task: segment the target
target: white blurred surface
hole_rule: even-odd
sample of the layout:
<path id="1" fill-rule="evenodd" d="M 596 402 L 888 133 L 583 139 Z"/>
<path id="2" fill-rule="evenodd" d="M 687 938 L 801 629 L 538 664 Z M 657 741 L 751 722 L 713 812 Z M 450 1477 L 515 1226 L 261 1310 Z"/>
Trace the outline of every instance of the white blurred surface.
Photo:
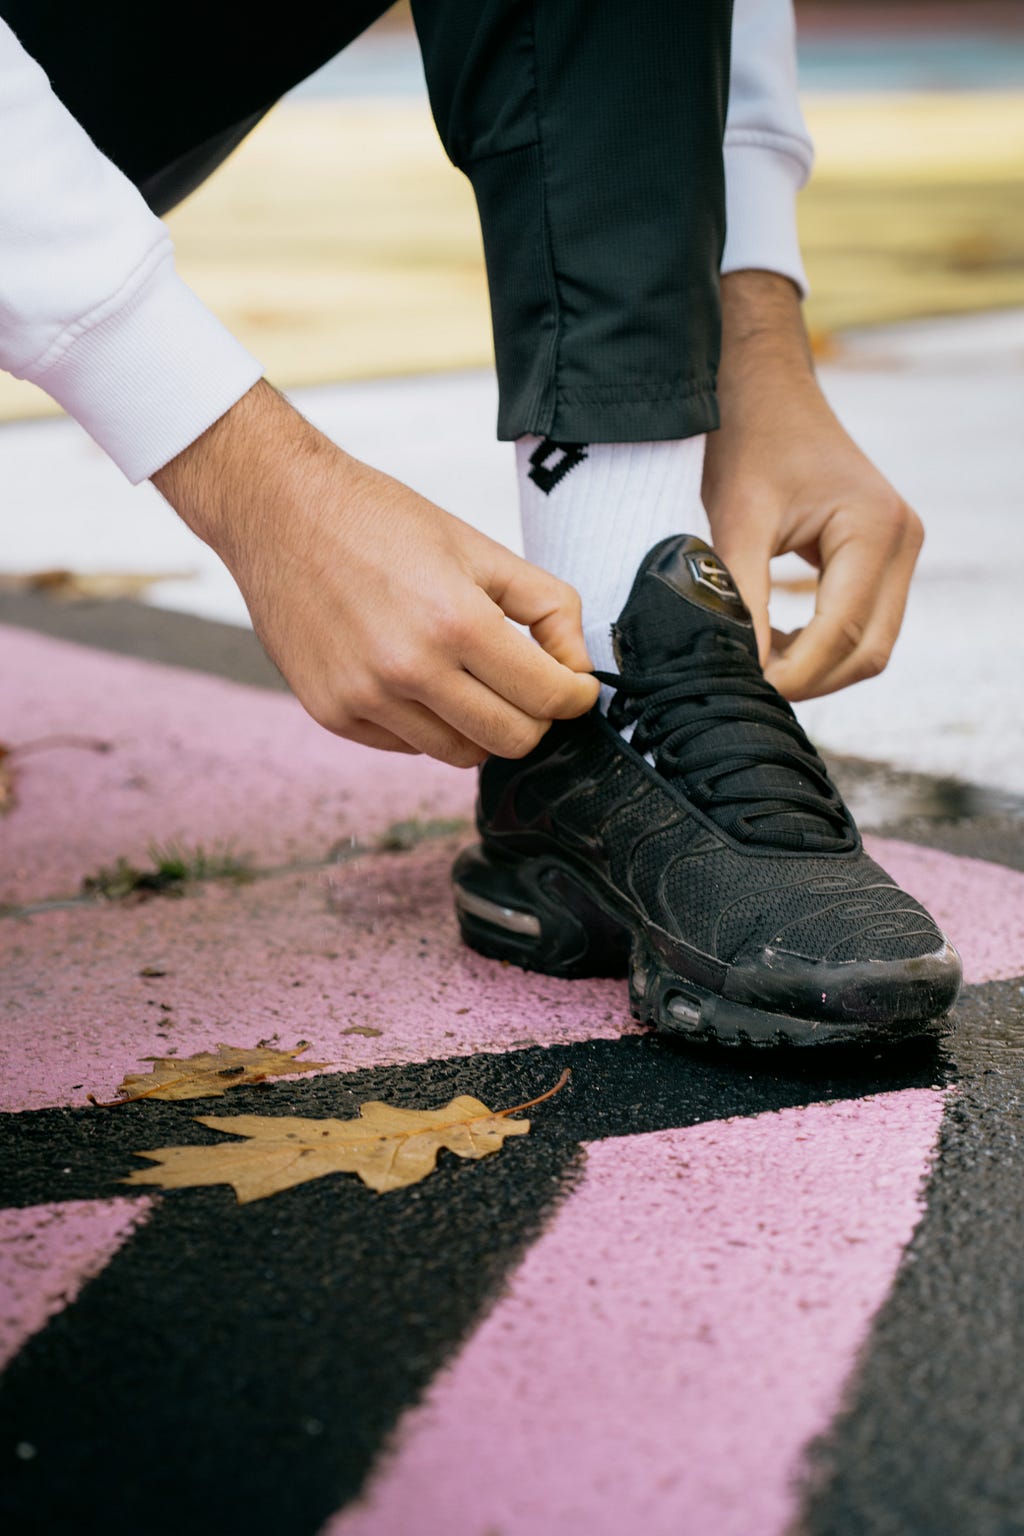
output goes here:
<path id="1" fill-rule="evenodd" d="M 845 339 L 841 362 L 820 369 L 826 391 L 850 431 L 924 518 L 928 536 L 900 643 L 888 671 L 878 679 L 800 707 L 801 717 L 822 747 L 1024 793 L 1024 312 L 903 325 Z M 73 422 L 61 420 L 0 425 L 0 571 L 21 571 L 60 566 L 79 570 L 196 571 L 194 579 L 159 584 L 151 599 L 164 606 L 243 624 L 248 622 L 242 599 L 218 559 L 183 526 L 151 487 L 131 488 Z M 519 548 L 512 449 L 493 440 L 497 390 L 490 374 L 457 374 L 334 386 L 294 392 L 299 408 L 348 450 L 386 470 L 502 541 Z M 779 628 L 791 629 L 806 616 L 808 599 L 781 593 L 772 615 Z M 789 559 L 782 566 L 789 574 L 806 569 Z"/>

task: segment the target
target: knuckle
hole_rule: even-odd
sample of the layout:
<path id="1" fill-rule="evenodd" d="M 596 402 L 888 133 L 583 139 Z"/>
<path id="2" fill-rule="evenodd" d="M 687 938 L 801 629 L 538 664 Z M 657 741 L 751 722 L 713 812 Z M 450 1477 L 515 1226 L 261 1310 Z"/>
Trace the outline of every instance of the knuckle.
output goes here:
<path id="1" fill-rule="evenodd" d="M 334 734 L 343 735 L 354 721 L 354 715 L 349 698 L 341 699 L 326 687 L 316 687 L 296 692 L 303 707 L 311 718 L 324 729 Z"/>
<path id="2" fill-rule="evenodd" d="M 599 693 L 600 686 L 596 679 L 586 679 L 582 686 L 578 683 L 573 683 L 553 691 L 544 701 L 543 708 L 536 712 L 539 718 L 544 721 L 576 718 L 591 708 Z"/>
<path id="3" fill-rule="evenodd" d="M 344 704 L 336 704 L 334 712 L 336 716 L 343 716 L 346 722 L 346 726 L 350 726 L 361 720 L 372 718 L 380 702 L 380 695 L 369 683 L 364 683 L 347 689 Z"/>
<path id="4" fill-rule="evenodd" d="M 470 626 L 462 612 L 451 606 L 443 606 L 438 608 L 433 617 L 432 624 L 432 633 L 443 647 L 449 650 L 460 650 L 468 639 Z"/>
<path id="5" fill-rule="evenodd" d="M 573 615 L 579 615 L 582 611 L 582 599 L 576 588 L 566 582 L 559 579 L 557 583 L 557 593 L 560 607 Z"/>
<path id="6" fill-rule="evenodd" d="M 877 510 L 893 544 L 897 544 L 904 538 L 915 515 L 895 490 L 887 486 L 886 493 L 880 499 Z"/>
<path id="7" fill-rule="evenodd" d="M 400 648 L 394 648 L 382 655 L 377 664 L 377 676 L 384 689 L 390 692 L 401 692 L 410 688 L 415 684 L 417 671 L 415 655 Z"/>
<path id="8" fill-rule="evenodd" d="M 864 624 L 852 617 L 848 617 L 843 620 L 840 630 L 841 639 L 846 648 L 848 654 L 853 653 L 860 645 L 864 637 Z"/>
<path id="9" fill-rule="evenodd" d="M 880 675 L 887 667 L 891 654 L 886 650 L 873 649 L 857 660 L 856 670 L 857 680 L 866 680 Z"/>
<path id="10" fill-rule="evenodd" d="M 535 747 L 545 734 L 546 726 L 539 723 L 512 727 L 502 733 L 501 755 L 509 758 L 518 759 L 524 757 Z"/>
<path id="11" fill-rule="evenodd" d="M 925 528 L 921 519 L 910 507 L 905 508 L 906 519 L 904 529 L 904 540 L 912 551 L 919 552 L 924 543 L 925 539 Z"/>
<path id="12" fill-rule="evenodd" d="M 532 700 L 530 712 L 540 720 L 546 721 L 566 716 L 573 703 L 569 689 L 560 687 L 551 687 L 539 692 L 534 706 Z"/>
<path id="13" fill-rule="evenodd" d="M 340 708 L 336 705 L 309 711 L 316 723 L 329 732 L 340 737 L 347 737 L 356 727 L 357 716 L 353 714 L 347 709 Z"/>
<path id="14" fill-rule="evenodd" d="M 443 760 L 456 767 L 463 768 L 472 768 L 483 762 L 488 755 L 485 750 L 469 742 L 458 743 L 452 742 L 444 754 Z"/>

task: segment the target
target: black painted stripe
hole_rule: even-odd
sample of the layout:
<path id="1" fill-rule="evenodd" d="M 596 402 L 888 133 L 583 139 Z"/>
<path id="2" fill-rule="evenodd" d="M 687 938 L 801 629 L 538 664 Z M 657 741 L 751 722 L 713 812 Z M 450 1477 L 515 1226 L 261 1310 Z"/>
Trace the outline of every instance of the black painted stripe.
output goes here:
<path id="1" fill-rule="evenodd" d="M 498 1108 L 528 1099 L 552 1085 L 567 1064 L 574 1075 L 559 1097 L 534 1109 L 532 1136 L 510 1141 L 498 1157 L 471 1164 L 444 1156 L 435 1175 L 414 1188 L 377 1198 L 350 1177 L 331 1178 L 240 1208 L 229 1188 L 176 1192 L 158 1197 L 158 1210 L 71 1306 L 28 1342 L 0 1382 L 3 1481 L 0 1509 L 4 1532 L 197 1536 L 313 1536 L 329 1514 L 357 1494 L 387 1434 L 473 1328 L 571 1183 L 581 1163 L 580 1142 L 934 1081 L 938 1060 L 934 1044 L 892 1056 L 749 1057 L 681 1052 L 655 1038 L 630 1038 L 338 1075 L 235 1092 L 225 1103 L 140 1104 L 117 1110 L 52 1110 L 0 1117 L 4 1198 L 12 1205 L 128 1192 L 116 1182 L 133 1163 L 133 1148 L 218 1138 L 192 1119 L 206 1111 L 348 1115 L 367 1096 L 426 1107 L 467 1091 Z M 11 1452 L 17 1441 L 36 1447 L 34 1459 L 20 1461 Z"/>
<path id="2" fill-rule="evenodd" d="M 1024 983 L 1019 979 L 969 989 L 959 1009 L 950 1048 L 959 1081 L 945 1116 L 935 1165 L 927 1187 L 927 1207 L 886 1304 L 877 1318 L 845 1411 L 815 1450 L 813 1481 L 799 1529 L 803 1536 L 1017 1536 L 1024 1531 Z"/>

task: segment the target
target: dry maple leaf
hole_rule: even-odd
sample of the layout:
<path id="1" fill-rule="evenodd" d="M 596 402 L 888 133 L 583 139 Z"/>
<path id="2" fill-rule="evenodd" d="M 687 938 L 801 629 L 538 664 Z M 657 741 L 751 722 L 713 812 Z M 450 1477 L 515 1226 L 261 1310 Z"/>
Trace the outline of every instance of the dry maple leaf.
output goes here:
<path id="1" fill-rule="evenodd" d="M 194 579 L 197 571 L 133 572 L 78 572 L 60 567 L 32 572 L 0 575 L 0 590 L 36 592 L 63 602 L 106 601 L 124 598 L 133 599 L 143 596 L 150 587 L 159 583 Z"/>
<path id="2" fill-rule="evenodd" d="M 566 1070 L 554 1088 L 528 1103 L 495 1113 L 473 1096 L 458 1096 L 438 1110 L 407 1110 L 376 1101 L 362 1103 L 359 1118 L 347 1120 L 271 1116 L 197 1117 L 200 1124 L 247 1139 L 241 1143 L 169 1147 L 135 1153 L 161 1166 L 132 1172 L 123 1182 L 172 1189 L 227 1183 L 233 1186 L 239 1203 L 247 1203 L 335 1172 L 353 1172 L 378 1194 L 417 1183 L 434 1170 L 439 1150 L 446 1149 L 465 1159 L 478 1160 L 499 1150 L 508 1136 L 525 1135 L 531 1130 L 529 1120 L 511 1120 L 509 1116 L 552 1097 L 570 1076 Z"/>
<path id="3" fill-rule="evenodd" d="M 12 768 L 8 760 L 11 754 L 10 749 L 0 742 L 0 814 L 4 814 L 10 810 L 14 802 L 14 778 Z"/>
<path id="4" fill-rule="evenodd" d="M 162 1057 L 142 1057 L 154 1063 L 151 1073 L 127 1073 L 117 1091 L 125 1096 L 110 1103 L 100 1103 L 90 1094 L 91 1101 L 99 1107 L 114 1107 L 146 1098 L 176 1100 L 222 1096 L 229 1088 L 258 1083 L 272 1076 L 322 1069 L 328 1063 L 295 1060 L 309 1046 L 305 1042 L 290 1050 L 277 1050 L 265 1047 L 243 1048 L 219 1044 L 214 1052 L 201 1052 L 186 1058 Z"/>
<path id="5" fill-rule="evenodd" d="M 15 781 L 14 758 L 19 759 L 32 753 L 62 748 L 81 749 L 99 752 L 111 751 L 111 743 L 92 737 L 61 733 L 18 744 L 14 746 L 0 742 L 0 816 L 10 811 L 15 801 Z"/>

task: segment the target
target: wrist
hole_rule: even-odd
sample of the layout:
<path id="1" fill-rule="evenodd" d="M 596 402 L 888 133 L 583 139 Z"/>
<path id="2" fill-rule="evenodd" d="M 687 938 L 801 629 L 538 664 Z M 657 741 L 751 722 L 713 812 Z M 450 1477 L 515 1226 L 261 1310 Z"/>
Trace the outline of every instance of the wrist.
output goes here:
<path id="1" fill-rule="evenodd" d="M 261 420 L 272 408 L 271 397 L 275 394 L 265 380 L 260 380 L 234 405 L 190 444 L 151 476 L 152 483 L 198 536 L 220 552 L 240 467 L 244 463 L 245 443 L 253 444 L 260 435 Z"/>
<path id="2" fill-rule="evenodd" d="M 727 511 L 740 486 L 755 487 L 761 513 L 785 507 L 807 474 L 807 458 L 837 425 L 818 383 L 803 322 L 799 294 L 790 280 L 776 274 L 751 270 L 730 274 L 722 278 L 723 343 L 718 382 L 721 428 L 707 437 L 703 491 L 709 515 L 713 520 L 724 505 Z"/>
<path id="3" fill-rule="evenodd" d="M 260 380 L 224 415 L 150 479 L 196 535 L 213 548 L 233 571 L 244 558 L 253 541 L 267 542 L 267 524 L 275 509 L 295 502 L 289 493 L 306 462 L 321 451 L 325 440 L 266 380 Z M 338 450 L 339 460 L 347 458 Z"/>
<path id="4" fill-rule="evenodd" d="M 719 382 L 726 390 L 753 370 L 759 373 L 768 367 L 785 369 L 790 376 L 814 380 L 813 360 L 804 322 L 799 290 L 789 278 L 775 273 L 751 269 L 726 274 L 721 279 L 722 343 Z"/>

